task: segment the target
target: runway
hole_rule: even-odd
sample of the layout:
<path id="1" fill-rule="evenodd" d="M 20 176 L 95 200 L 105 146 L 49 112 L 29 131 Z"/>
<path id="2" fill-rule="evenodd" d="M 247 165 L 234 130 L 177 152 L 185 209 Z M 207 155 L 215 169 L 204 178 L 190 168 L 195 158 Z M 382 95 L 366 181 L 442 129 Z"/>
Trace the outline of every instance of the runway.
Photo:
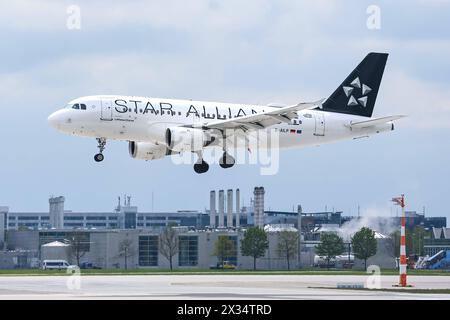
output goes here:
<path id="1" fill-rule="evenodd" d="M 353 284 L 363 284 L 367 282 L 368 276 L 304 275 L 128 275 L 122 276 L 88 275 L 77 278 L 69 276 L 0 276 L 0 299 L 99 299 L 218 299 L 222 300 L 251 299 L 339 299 L 347 300 L 412 299 L 450 299 L 450 294 L 409 293 L 407 288 L 404 292 L 342 290 L 335 287 L 340 283 Z M 450 288 L 450 276 L 409 276 L 408 281 L 417 289 L 443 289 Z M 381 276 L 381 288 L 391 288 L 398 280 L 398 276 Z"/>

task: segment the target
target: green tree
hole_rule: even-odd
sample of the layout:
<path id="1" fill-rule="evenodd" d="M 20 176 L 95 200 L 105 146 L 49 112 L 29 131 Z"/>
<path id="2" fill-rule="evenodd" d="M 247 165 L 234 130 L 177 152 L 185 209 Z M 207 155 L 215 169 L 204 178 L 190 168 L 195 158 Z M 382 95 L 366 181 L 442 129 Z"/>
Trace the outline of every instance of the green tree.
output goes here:
<path id="1" fill-rule="evenodd" d="M 286 258 L 288 270 L 290 270 L 290 259 L 295 257 L 297 255 L 298 251 L 298 234 L 297 232 L 287 231 L 281 231 L 278 235 L 278 253 L 280 257 L 284 257 Z"/>
<path id="2" fill-rule="evenodd" d="M 234 242 L 227 236 L 220 235 L 217 239 L 215 243 L 214 248 L 213 255 L 217 256 L 219 262 L 223 269 L 225 258 L 231 256 L 235 253 L 236 250 Z"/>
<path id="3" fill-rule="evenodd" d="M 256 227 L 252 227 L 245 232 L 244 237 L 241 241 L 241 254 L 244 256 L 249 256 L 253 257 L 253 270 L 256 270 L 256 258 L 263 257 L 269 245 L 267 235 L 263 229 Z"/>
<path id="4" fill-rule="evenodd" d="M 376 254 L 377 250 L 377 241 L 375 237 L 375 231 L 367 227 L 363 227 L 352 236 L 351 240 L 352 246 L 355 257 L 364 260 L 364 269 L 367 269 L 367 259 L 372 256 Z"/>
<path id="5" fill-rule="evenodd" d="M 316 253 L 320 256 L 326 257 L 327 265 L 327 269 L 329 269 L 329 264 L 331 259 L 333 259 L 338 255 L 343 253 L 345 249 L 344 245 L 343 240 L 340 236 L 333 232 L 323 232 L 320 238 L 321 242 L 316 246 Z"/>

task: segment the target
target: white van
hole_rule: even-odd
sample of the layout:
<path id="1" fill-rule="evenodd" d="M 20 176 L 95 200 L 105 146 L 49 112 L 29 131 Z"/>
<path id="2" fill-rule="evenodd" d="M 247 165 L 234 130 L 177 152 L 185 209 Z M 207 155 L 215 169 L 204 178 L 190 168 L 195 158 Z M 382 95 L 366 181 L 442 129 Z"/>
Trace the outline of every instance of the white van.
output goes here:
<path id="1" fill-rule="evenodd" d="M 59 270 L 66 269 L 71 265 L 65 260 L 44 260 L 42 263 L 42 269 L 46 270 L 47 269 L 57 269 Z"/>

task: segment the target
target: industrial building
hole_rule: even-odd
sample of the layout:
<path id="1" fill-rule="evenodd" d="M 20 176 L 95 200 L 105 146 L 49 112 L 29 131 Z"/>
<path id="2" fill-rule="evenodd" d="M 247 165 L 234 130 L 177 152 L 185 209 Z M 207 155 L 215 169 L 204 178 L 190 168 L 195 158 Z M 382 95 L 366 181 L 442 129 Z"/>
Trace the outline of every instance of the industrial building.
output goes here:
<path id="1" fill-rule="evenodd" d="M 209 214 L 196 211 L 154 212 L 138 212 L 137 206 L 131 206 L 131 197 L 125 197 L 124 203 L 119 202 L 115 209 L 110 212 L 76 212 L 64 209 L 64 197 L 53 197 L 49 199 L 49 212 L 6 212 L 5 218 L 7 222 L 5 226 L 7 230 L 34 229 L 49 229 L 53 228 L 60 229 L 130 229 L 142 228 L 145 229 L 162 228 L 172 224 L 194 228 L 201 228 L 209 224 Z"/>
<path id="2" fill-rule="evenodd" d="M 44 259 L 53 259 L 57 257 L 74 262 L 70 239 L 76 235 L 81 237 L 85 246 L 80 261 L 102 268 L 123 268 L 126 262 L 128 268 L 167 268 L 169 262 L 160 252 L 159 241 L 161 232 L 168 226 L 175 226 L 178 232 L 179 249 L 173 260 L 176 268 L 208 268 L 217 266 L 218 258 L 213 255 L 214 245 L 218 238 L 226 236 L 234 243 L 235 252 L 226 258 L 227 262 L 237 268 L 250 269 L 254 266 L 251 258 L 241 256 L 239 247 L 246 228 L 257 225 L 268 233 L 269 247 L 264 257 L 257 260 L 257 267 L 261 269 L 286 269 L 287 263 L 285 257 L 280 257 L 277 249 L 279 232 L 285 230 L 299 233 L 299 251 L 289 264 L 294 268 L 315 266 L 315 247 L 320 241 L 321 232 L 332 230 L 338 230 L 346 223 L 360 217 L 344 217 L 342 211 L 304 212 L 299 205 L 296 211 L 289 212 L 265 210 L 265 191 L 263 187 L 255 187 L 250 206 L 242 206 L 240 189 L 212 190 L 209 195 L 209 208 L 203 212 L 190 210 L 171 212 L 139 212 L 136 206 L 131 205 L 131 197 L 118 198 L 117 206 L 110 212 L 74 212 L 64 208 L 65 197 L 50 197 L 48 212 L 12 212 L 6 207 L 0 207 L 0 268 L 36 267 Z M 410 229 L 418 225 L 433 228 L 433 238 L 425 241 L 425 248 L 431 253 L 450 247 L 445 217 L 426 217 L 411 211 L 408 216 Z M 395 258 L 392 254 L 392 242 L 389 237 L 377 232 L 378 253 L 368 261 L 386 268 L 395 267 Z M 362 266 L 362 262 L 353 258 L 350 244 L 347 240 L 348 251 L 342 254 L 352 259 L 352 264 L 358 267 Z M 125 240 L 132 244 L 125 260 L 120 244 Z M 394 217 L 387 217 L 386 221 L 393 221 Z"/>
<path id="3" fill-rule="evenodd" d="M 66 242 L 76 232 L 83 237 L 85 246 L 80 262 L 88 263 L 101 268 L 125 268 L 125 258 L 120 251 L 120 244 L 127 238 L 130 242 L 130 254 L 127 258 L 127 268 L 169 268 L 169 260 L 162 255 L 159 249 L 160 233 L 142 229 L 128 230 L 82 230 L 70 231 L 64 230 L 41 230 L 9 231 L 8 248 L 20 251 L 22 267 L 32 267 L 36 263 L 36 259 L 42 260 L 49 259 L 64 259 L 75 264 L 75 258 Z M 239 269 L 253 269 L 253 258 L 242 256 L 240 250 L 240 241 L 245 234 L 241 231 L 228 230 L 216 231 L 189 231 L 185 228 L 179 228 L 178 233 L 178 251 L 173 258 L 174 268 L 198 268 L 205 269 L 218 267 L 218 257 L 213 255 L 214 245 L 219 237 L 228 237 L 234 245 L 235 250 L 223 260 Z M 277 254 L 277 239 L 276 230 L 267 230 L 270 246 L 265 256 L 257 260 L 257 268 L 262 269 L 285 269 L 287 264 L 286 259 Z M 293 268 L 298 268 L 298 260 L 295 256 L 290 263 Z M 311 261 L 311 257 L 303 254 L 305 265 Z M 13 263 L 11 257 L 5 267 L 11 267 Z M 0 255 L 4 265 L 7 257 Z"/>

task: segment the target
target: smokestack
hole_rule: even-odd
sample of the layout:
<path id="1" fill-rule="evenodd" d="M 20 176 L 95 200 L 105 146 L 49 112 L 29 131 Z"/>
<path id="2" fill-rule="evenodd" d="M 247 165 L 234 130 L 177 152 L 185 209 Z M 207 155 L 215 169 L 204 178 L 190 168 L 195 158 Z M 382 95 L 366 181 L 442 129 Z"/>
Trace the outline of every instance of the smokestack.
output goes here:
<path id="1" fill-rule="evenodd" d="M 298 205 L 297 211 L 298 213 L 298 228 L 300 234 L 301 231 L 301 227 L 302 213 L 302 209 L 301 205 Z"/>
<path id="2" fill-rule="evenodd" d="M 5 249 L 6 248 L 5 243 L 5 235 L 7 228 L 7 216 L 9 209 L 8 207 L 0 206 L 0 245 L 4 244 L 3 245 Z M 3 249 L 1 248 L 0 248 L 1 251 Z"/>
<path id="3" fill-rule="evenodd" d="M 237 229 L 238 228 L 240 227 L 240 191 L 238 187 L 236 190 L 236 221 L 235 225 Z"/>
<path id="4" fill-rule="evenodd" d="M 228 189 L 227 192 L 227 226 L 228 228 L 232 228 L 233 226 L 233 191 L 232 189 Z"/>
<path id="5" fill-rule="evenodd" d="M 298 217 L 298 255 L 297 253 L 298 259 L 298 263 L 299 269 L 302 265 L 301 258 L 301 253 L 302 247 L 301 249 L 302 243 L 301 234 L 301 230 L 302 222 L 301 224 L 302 218 L 302 209 L 301 205 L 298 205 L 297 209 Z"/>
<path id="6" fill-rule="evenodd" d="M 224 190 L 219 190 L 219 223 L 219 227 L 224 227 Z"/>
<path id="7" fill-rule="evenodd" d="M 210 192 L 210 225 L 212 228 L 216 227 L 216 195 L 214 190 Z"/>
<path id="8" fill-rule="evenodd" d="M 264 192 L 264 187 L 255 187 L 254 192 L 254 198 L 255 196 L 254 203 L 254 226 L 256 226 L 262 228 L 264 227 L 264 196 L 265 190 Z"/>
<path id="9" fill-rule="evenodd" d="M 49 200 L 49 222 L 53 228 L 62 229 L 64 226 L 64 206 L 65 198 L 62 196 L 58 197 L 51 197 Z"/>

